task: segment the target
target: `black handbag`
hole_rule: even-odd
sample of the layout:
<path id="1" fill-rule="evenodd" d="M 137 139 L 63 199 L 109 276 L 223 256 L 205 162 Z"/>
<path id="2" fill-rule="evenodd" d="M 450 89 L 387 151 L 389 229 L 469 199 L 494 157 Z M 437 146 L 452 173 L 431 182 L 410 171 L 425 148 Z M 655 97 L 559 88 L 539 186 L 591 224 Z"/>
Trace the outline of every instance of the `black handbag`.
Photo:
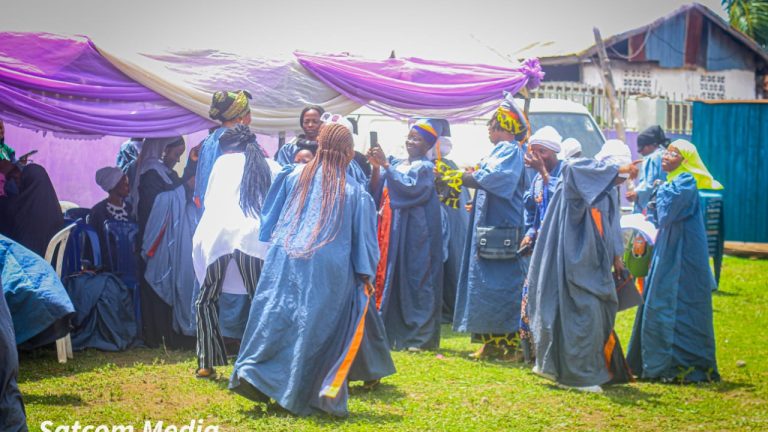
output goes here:
<path id="1" fill-rule="evenodd" d="M 476 230 L 477 244 L 477 252 L 480 257 L 486 259 L 497 260 L 514 259 L 517 255 L 517 251 L 520 241 L 520 228 L 485 226 L 477 226 Z"/>

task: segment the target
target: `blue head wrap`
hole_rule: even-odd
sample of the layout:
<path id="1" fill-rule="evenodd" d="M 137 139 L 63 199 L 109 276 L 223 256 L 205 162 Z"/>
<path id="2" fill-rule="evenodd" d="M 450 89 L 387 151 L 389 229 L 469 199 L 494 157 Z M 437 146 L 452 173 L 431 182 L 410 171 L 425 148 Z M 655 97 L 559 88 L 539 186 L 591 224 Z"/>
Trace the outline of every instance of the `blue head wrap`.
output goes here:
<path id="1" fill-rule="evenodd" d="M 450 137 L 450 127 L 448 121 L 443 119 L 419 119 L 412 125 L 411 129 L 417 131 L 424 139 L 428 143 L 430 147 L 434 146 L 438 138 L 443 136 Z"/>

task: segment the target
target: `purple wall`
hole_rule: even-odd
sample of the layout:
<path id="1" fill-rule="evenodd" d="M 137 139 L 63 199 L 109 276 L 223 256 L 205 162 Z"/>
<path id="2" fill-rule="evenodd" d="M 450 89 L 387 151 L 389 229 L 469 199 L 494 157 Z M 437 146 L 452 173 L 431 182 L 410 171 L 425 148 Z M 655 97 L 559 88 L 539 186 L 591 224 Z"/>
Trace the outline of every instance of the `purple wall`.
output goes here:
<path id="1" fill-rule="evenodd" d="M 128 139 L 124 137 L 106 136 L 98 139 L 88 140 L 59 138 L 51 133 L 36 132 L 6 124 L 5 142 L 15 150 L 17 157 L 32 150 L 39 150 L 30 160 L 41 165 L 48 171 L 60 201 L 72 201 L 82 207 L 90 207 L 107 196 L 95 183 L 95 172 L 100 168 L 107 166 L 114 166 L 120 145 Z M 277 150 L 277 137 L 258 135 L 259 142 L 270 154 Z M 184 136 L 188 148 L 198 144 L 207 134 L 207 130 Z M 182 162 L 186 159 L 184 155 Z"/>

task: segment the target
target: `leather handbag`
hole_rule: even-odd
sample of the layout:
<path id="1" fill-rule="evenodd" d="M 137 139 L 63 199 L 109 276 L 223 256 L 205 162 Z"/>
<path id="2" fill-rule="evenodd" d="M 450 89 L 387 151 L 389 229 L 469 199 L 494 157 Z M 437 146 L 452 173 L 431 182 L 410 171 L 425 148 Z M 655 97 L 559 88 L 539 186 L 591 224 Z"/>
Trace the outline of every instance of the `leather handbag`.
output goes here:
<path id="1" fill-rule="evenodd" d="M 485 226 L 477 226 L 476 230 L 477 244 L 477 252 L 480 257 L 486 259 L 497 260 L 514 259 L 517 255 L 517 251 L 520 241 L 520 228 Z"/>

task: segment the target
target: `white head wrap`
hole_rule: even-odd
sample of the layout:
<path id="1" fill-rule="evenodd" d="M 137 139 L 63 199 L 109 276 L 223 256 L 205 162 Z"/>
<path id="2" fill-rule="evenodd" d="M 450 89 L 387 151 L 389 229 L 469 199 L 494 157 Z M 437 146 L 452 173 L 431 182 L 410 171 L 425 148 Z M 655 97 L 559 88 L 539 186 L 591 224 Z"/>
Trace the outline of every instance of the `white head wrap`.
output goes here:
<path id="1" fill-rule="evenodd" d="M 116 167 L 105 167 L 100 169 L 96 171 L 95 178 L 96 182 L 105 192 L 109 193 L 119 182 L 125 174 L 124 174 L 122 170 Z"/>
<path id="2" fill-rule="evenodd" d="M 582 147 L 580 142 L 574 138 L 568 138 L 563 141 L 561 146 L 562 148 L 557 157 L 561 160 L 567 160 L 572 158 L 578 153 L 582 153 Z"/>
<path id="3" fill-rule="evenodd" d="M 619 166 L 630 164 L 632 160 L 631 152 L 628 146 L 622 141 L 618 139 L 610 139 L 605 142 L 600 151 L 595 156 L 596 160 L 604 163 Z M 622 174 L 621 178 L 627 178 L 629 174 Z"/>
<path id="4" fill-rule="evenodd" d="M 548 126 L 544 126 L 533 134 L 529 139 L 529 145 L 538 145 L 557 153 L 561 151 L 562 138 L 555 128 Z"/>

